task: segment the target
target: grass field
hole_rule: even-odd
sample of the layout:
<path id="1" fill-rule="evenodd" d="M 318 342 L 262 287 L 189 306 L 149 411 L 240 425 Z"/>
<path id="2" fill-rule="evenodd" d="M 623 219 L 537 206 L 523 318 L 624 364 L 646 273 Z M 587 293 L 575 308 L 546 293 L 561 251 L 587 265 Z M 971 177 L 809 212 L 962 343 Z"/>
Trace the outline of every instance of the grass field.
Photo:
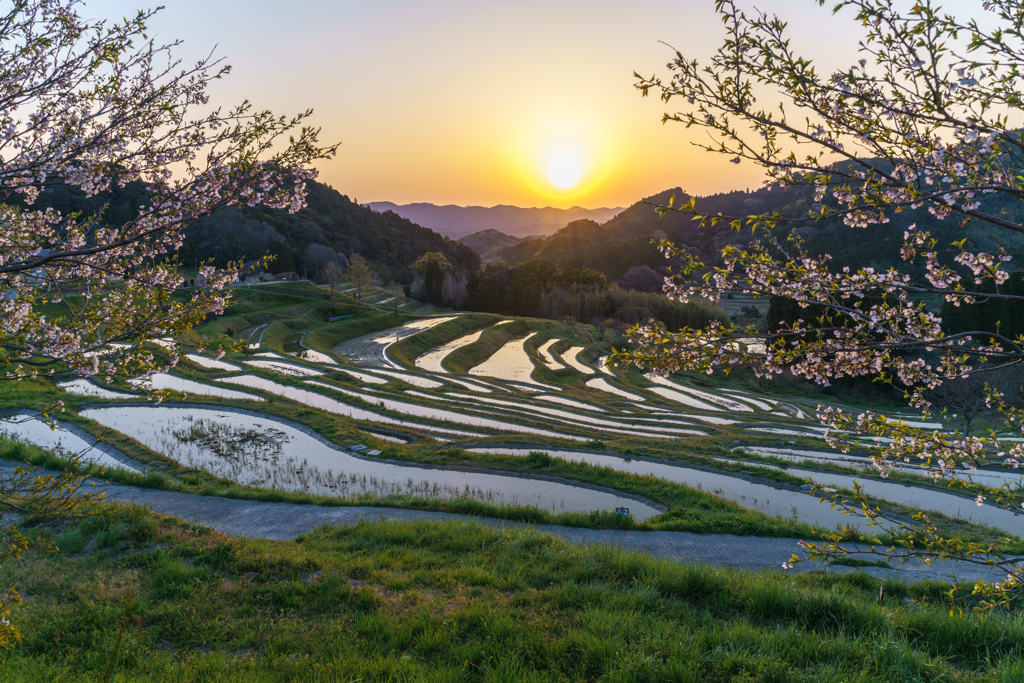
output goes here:
<path id="1" fill-rule="evenodd" d="M 0 674 L 5 681 L 693 681 L 769 682 L 816 681 L 1019 681 L 1024 673 L 1024 624 L 1016 614 L 951 614 L 946 585 L 882 582 L 863 575 L 751 573 L 674 563 L 604 547 L 580 547 L 528 531 L 494 530 L 467 523 L 371 523 L 317 530 L 292 543 L 234 539 L 137 508 L 103 505 L 97 514 L 57 527 L 38 529 L 62 549 L 56 554 L 35 553 L 0 570 L 2 585 L 16 584 L 25 599 L 14 613 L 26 637 L 20 646 L 0 652 Z"/>

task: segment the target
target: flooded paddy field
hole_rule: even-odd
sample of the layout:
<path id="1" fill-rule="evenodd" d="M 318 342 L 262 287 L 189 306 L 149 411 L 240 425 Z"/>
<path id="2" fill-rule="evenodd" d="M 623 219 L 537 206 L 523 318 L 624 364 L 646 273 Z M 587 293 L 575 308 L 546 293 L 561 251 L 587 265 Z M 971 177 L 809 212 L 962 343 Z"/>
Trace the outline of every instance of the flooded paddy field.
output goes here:
<path id="1" fill-rule="evenodd" d="M 863 521 L 834 510 L 797 486 L 782 486 L 765 474 L 767 470 L 845 490 L 859 480 L 870 497 L 935 511 L 1016 534 L 1020 526 L 1013 513 L 942 490 L 878 479 L 868 457 L 829 450 L 823 439 L 824 428 L 815 420 L 818 399 L 796 393 L 759 393 L 751 383 L 721 387 L 704 378 L 664 377 L 606 364 L 609 347 L 575 335 L 570 328 L 516 320 L 515 334 L 484 334 L 513 320 L 474 319 L 436 329 L 459 316 L 442 315 L 418 319 L 337 342 L 304 330 L 268 332 L 269 325 L 252 325 L 252 337 L 265 340 L 256 354 L 229 353 L 223 360 L 191 353 L 179 369 L 154 378 L 154 388 L 179 391 L 198 404 L 204 395 L 251 410 L 315 411 L 329 420 L 349 424 L 377 448 L 423 453 L 466 446 L 469 453 L 492 453 L 525 458 L 534 449 L 556 458 L 691 487 L 778 518 L 831 528 Z M 139 421 L 137 441 L 161 444 L 156 450 L 190 467 L 200 467 L 241 484 L 345 496 L 399 492 L 436 496 L 471 495 L 481 500 L 535 505 L 555 510 L 554 488 L 540 496 L 538 481 L 503 476 L 470 484 L 465 472 L 403 467 L 433 474 L 413 481 L 390 470 L 352 470 L 349 465 L 371 462 L 322 444 L 308 454 L 294 444 L 314 447 L 304 439 L 276 437 L 271 414 L 251 418 L 193 415 L 191 424 L 177 413 L 175 425 L 156 428 L 152 414 L 132 410 L 118 418 L 103 402 L 141 397 L 92 380 L 78 380 L 61 387 L 96 402 L 78 413 L 108 426 L 115 421 L 130 430 L 128 419 Z M 582 504 L 579 492 L 560 491 L 557 504 L 568 510 L 612 510 L 612 499 Z M 1020 480 L 1013 470 L 985 469 L 969 474 L 991 487 Z M 941 425 L 906 412 L 887 411 L 912 428 L 941 429 Z M 704 455 L 708 466 L 688 467 L 672 459 L 679 454 Z M 513 439 L 530 443 L 513 449 L 488 444 L 507 444 Z M 742 477 L 727 469 L 737 462 L 746 468 Z M 454 353 L 474 361 L 445 362 Z M 644 457 L 614 454 L 621 451 L 645 453 Z M 905 471 L 925 475 L 928 471 L 908 466 Z M 637 500 L 625 506 L 637 517 Z"/>
<path id="2" fill-rule="evenodd" d="M 52 426 L 44 422 L 36 415 L 25 413 L 17 413 L 0 418 L 0 434 L 67 456 L 71 455 L 76 456 L 84 463 L 93 464 L 106 468 L 118 468 L 133 472 L 141 472 L 140 468 L 134 467 L 124 460 L 116 458 L 106 452 L 102 445 L 79 430 L 56 421 Z M 125 410 L 121 407 L 112 410 Z"/>
<path id="3" fill-rule="evenodd" d="M 129 436 L 157 452 L 188 467 L 205 469 L 213 474 L 246 485 L 323 494 L 349 498 L 365 495 L 385 496 L 396 494 L 444 498 L 466 496 L 486 502 L 535 506 L 552 512 L 606 510 L 628 506 L 636 519 L 643 520 L 659 514 L 660 510 L 633 499 L 590 488 L 537 479 L 400 465 L 357 456 L 330 445 L 301 430 L 271 418 L 205 408 L 152 407 L 90 408 L 81 415 Z"/>

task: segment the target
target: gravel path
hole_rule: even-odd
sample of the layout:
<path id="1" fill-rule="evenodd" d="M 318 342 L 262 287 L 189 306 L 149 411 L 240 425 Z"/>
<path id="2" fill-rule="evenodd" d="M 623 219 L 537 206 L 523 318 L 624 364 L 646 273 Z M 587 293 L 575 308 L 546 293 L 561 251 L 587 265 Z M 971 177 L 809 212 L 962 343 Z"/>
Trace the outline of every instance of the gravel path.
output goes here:
<path id="1" fill-rule="evenodd" d="M 657 557 L 753 570 L 768 568 L 779 569 L 799 548 L 794 539 L 782 539 L 665 531 L 608 531 L 549 525 L 532 525 L 455 514 L 369 506 L 337 507 L 242 500 L 163 491 L 115 484 L 100 486 L 109 500 L 138 503 L 151 507 L 155 511 L 205 525 L 230 535 L 277 540 L 289 540 L 322 524 L 352 524 L 362 520 L 468 520 L 494 527 L 531 528 L 579 544 L 611 544 L 624 550 L 645 552 Z M 858 569 L 878 578 L 897 578 L 909 583 L 929 579 L 948 581 L 953 577 L 958 581 L 991 580 L 998 578 L 985 567 L 939 560 L 929 567 L 913 561 L 903 564 L 894 561 L 894 568 L 868 567 Z M 819 563 L 801 563 L 795 571 L 809 571 L 823 568 Z M 850 567 L 835 566 L 827 570 L 838 572 L 854 571 Z M 864 555 L 865 559 L 882 559 L 877 555 Z"/>

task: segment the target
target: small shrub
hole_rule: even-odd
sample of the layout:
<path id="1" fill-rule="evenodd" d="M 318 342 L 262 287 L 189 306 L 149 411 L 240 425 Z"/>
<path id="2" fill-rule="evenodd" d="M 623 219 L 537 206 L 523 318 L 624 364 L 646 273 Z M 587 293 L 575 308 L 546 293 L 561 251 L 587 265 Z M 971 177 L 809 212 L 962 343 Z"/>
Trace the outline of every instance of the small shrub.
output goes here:
<path id="1" fill-rule="evenodd" d="M 552 458 L 548 453 L 541 451 L 530 451 L 526 459 L 527 465 L 532 468 L 542 468 L 550 466 L 552 462 Z"/>

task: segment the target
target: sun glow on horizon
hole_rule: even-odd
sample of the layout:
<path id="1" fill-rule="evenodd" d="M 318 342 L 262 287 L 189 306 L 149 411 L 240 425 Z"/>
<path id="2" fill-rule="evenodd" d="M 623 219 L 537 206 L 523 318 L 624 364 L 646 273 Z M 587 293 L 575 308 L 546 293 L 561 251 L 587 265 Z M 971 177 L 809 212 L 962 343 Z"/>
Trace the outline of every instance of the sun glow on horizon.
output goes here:
<path id="1" fill-rule="evenodd" d="M 506 138 L 508 179 L 518 183 L 521 189 L 535 195 L 541 201 L 566 208 L 584 201 L 605 183 L 614 169 L 619 155 L 615 141 L 601 121 L 579 106 L 569 103 L 559 103 L 533 112 L 519 121 L 519 134 Z"/>
<path id="2" fill-rule="evenodd" d="M 555 187 L 561 190 L 569 190 L 579 183 L 583 171 L 582 164 L 578 156 L 568 151 L 561 151 L 550 157 L 547 164 L 547 177 Z"/>

